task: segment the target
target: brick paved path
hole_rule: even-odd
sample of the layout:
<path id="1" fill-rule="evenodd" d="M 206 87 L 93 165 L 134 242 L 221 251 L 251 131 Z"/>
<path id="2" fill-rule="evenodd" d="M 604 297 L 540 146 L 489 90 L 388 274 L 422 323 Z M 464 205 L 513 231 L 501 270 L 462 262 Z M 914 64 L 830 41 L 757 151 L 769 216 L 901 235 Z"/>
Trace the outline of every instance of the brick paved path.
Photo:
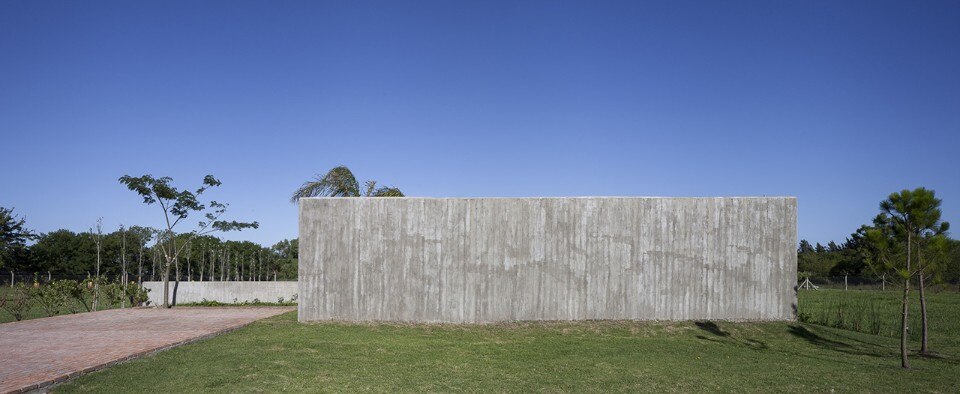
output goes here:
<path id="1" fill-rule="evenodd" d="M 294 310 L 294 307 L 255 307 L 197 308 L 181 307 L 170 309 L 148 308 L 120 309 L 60 316 L 0 324 L 0 393 L 30 390 L 57 382 L 125 360 L 241 327 L 254 321 Z"/>

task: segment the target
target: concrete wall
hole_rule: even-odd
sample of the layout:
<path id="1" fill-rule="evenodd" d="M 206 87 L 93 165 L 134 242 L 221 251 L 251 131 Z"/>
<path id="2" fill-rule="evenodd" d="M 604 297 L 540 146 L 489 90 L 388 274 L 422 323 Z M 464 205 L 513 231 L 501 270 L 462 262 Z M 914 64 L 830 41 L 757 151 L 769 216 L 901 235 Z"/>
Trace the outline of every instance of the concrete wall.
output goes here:
<path id="1" fill-rule="evenodd" d="M 299 317 L 300 321 L 329 320 L 366 321 L 465 322 L 602 319 L 673 320 L 704 319 L 735 320 L 793 320 L 796 311 L 796 198 L 590 198 L 313 198 L 300 200 L 299 243 Z"/>
<path id="2" fill-rule="evenodd" d="M 179 282 L 176 294 L 176 303 L 180 304 L 200 302 L 204 300 L 226 303 L 242 302 L 246 301 L 251 302 L 256 299 L 262 302 L 276 303 L 281 296 L 286 301 L 291 300 L 298 290 L 297 282 L 293 281 L 206 281 L 202 282 L 194 281 L 190 282 Z M 163 294 L 163 282 L 158 281 L 154 282 L 148 281 L 142 283 L 145 288 L 150 289 L 149 296 L 152 305 L 162 304 Z M 171 301 L 173 298 L 174 282 L 170 282 Z"/>

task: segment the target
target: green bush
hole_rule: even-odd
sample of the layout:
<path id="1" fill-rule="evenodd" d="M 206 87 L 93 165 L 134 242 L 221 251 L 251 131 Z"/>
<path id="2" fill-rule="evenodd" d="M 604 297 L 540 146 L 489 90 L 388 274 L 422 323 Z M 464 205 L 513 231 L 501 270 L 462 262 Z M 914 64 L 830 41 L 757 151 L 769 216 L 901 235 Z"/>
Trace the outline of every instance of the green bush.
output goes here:
<path id="1" fill-rule="evenodd" d="M 148 304 L 149 296 L 148 294 L 150 290 L 143 287 L 134 282 L 132 280 L 126 288 L 126 295 L 130 301 L 132 306 L 142 306 Z"/>
<path id="2" fill-rule="evenodd" d="M 33 302 L 32 292 L 33 292 L 32 288 L 22 283 L 13 287 L 13 289 L 9 292 L 9 296 L 0 301 L 0 306 L 11 315 L 13 316 L 16 321 L 21 321 L 32 306 Z"/>
<path id="3" fill-rule="evenodd" d="M 100 310 L 115 308 L 122 306 L 143 306 L 148 300 L 148 290 L 131 281 L 125 286 L 121 283 L 112 283 L 102 279 L 98 286 L 94 280 L 90 279 L 81 281 L 71 280 L 57 280 L 42 284 L 38 278 L 32 284 L 22 283 L 16 286 L 0 288 L 0 310 L 7 314 L 0 314 L 0 322 L 53 316 L 65 313 L 76 313 L 92 310 L 92 301 L 96 295 Z"/>
<path id="4" fill-rule="evenodd" d="M 36 281 L 31 294 L 34 300 L 41 308 L 48 317 L 59 314 L 62 308 L 67 305 L 70 295 L 69 289 L 73 286 L 70 281 L 64 280 L 60 280 L 44 285 L 40 285 Z"/>

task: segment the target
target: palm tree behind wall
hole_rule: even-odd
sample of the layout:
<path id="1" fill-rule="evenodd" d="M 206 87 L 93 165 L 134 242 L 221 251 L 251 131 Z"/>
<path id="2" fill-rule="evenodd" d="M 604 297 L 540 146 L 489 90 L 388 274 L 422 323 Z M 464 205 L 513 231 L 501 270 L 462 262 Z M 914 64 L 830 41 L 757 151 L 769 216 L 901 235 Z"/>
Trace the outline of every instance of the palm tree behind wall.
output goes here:
<path id="1" fill-rule="evenodd" d="M 365 182 L 362 192 L 358 181 L 351 171 L 346 166 L 339 166 L 332 169 L 322 176 L 318 175 L 312 180 L 303 183 L 292 195 L 291 202 L 296 203 L 300 198 L 309 197 L 403 197 L 405 196 L 397 187 L 377 186 L 377 182 L 372 180 Z"/>

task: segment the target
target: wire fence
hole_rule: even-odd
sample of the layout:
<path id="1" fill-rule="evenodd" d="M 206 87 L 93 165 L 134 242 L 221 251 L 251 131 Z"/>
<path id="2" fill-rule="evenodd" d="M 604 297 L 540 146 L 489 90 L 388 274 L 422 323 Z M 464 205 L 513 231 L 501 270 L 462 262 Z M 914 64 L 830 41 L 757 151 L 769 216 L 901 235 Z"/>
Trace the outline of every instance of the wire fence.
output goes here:
<path id="1" fill-rule="evenodd" d="M 851 290 L 866 290 L 885 291 L 902 290 L 903 286 L 903 280 L 896 277 L 883 275 L 881 276 L 859 276 L 850 275 L 846 276 L 824 276 L 820 277 L 798 278 L 798 290 L 828 289 Z M 937 291 L 945 291 L 949 290 L 960 291 L 960 283 L 955 282 L 926 283 L 927 288 Z M 912 287 L 920 286 L 915 277 L 911 282 Z"/>
<path id="2" fill-rule="evenodd" d="M 0 271 L 0 286 L 11 286 L 21 283 L 31 284 L 35 283 L 44 284 L 59 280 L 70 280 L 81 281 L 93 278 L 97 275 L 93 272 L 81 274 L 59 274 L 48 271 L 44 272 L 34 271 Z M 152 274 L 148 272 L 138 276 L 136 272 L 128 272 L 124 281 L 121 274 L 112 272 L 110 273 L 101 273 L 100 277 L 109 282 L 133 282 L 140 283 L 150 281 L 162 281 L 162 273 Z M 253 278 L 245 277 L 238 278 L 202 277 L 195 275 L 189 277 L 181 272 L 180 282 L 195 281 L 263 281 L 296 280 L 296 276 L 292 279 L 275 275 L 269 276 L 261 276 Z M 174 281 L 176 275 L 171 271 L 170 281 Z"/>
<path id="3" fill-rule="evenodd" d="M 798 278 L 798 290 L 826 289 L 859 290 L 872 290 L 885 291 L 902 289 L 902 280 L 886 276 L 850 276 L 824 276 L 820 277 Z M 43 284 L 58 280 L 71 280 L 80 281 L 92 278 L 96 275 L 92 273 L 75 275 L 61 274 L 54 274 L 50 272 L 16 271 L 0 272 L 0 286 L 11 286 L 18 283 L 26 283 L 31 284 L 35 282 Z M 960 281 L 927 284 L 929 288 L 937 291 L 944 290 L 954 290 L 960 292 Z M 128 273 L 125 280 L 136 282 L 162 280 L 160 276 L 146 275 L 139 279 L 135 273 Z M 122 282 L 121 274 L 110 273 L 99 275 L 109 282 Z M 181 281 L 196 281 L 199 279 L 183 277 Z M 915 279 L 911 286 L 919 286 Z M 263 281 L 277 280 L 272 277 Z M 215 277 L 212 281 L 221 281 Z M 211 281 L 207 277 L 204 281 Z M 175 279 L 171 277 L 171 282 Z"/>
<path id="4" fill-rule="evenodd" d="M 59 280 L 69 280 L 82 281 L 96 276 L 92 274 L 71 275 L 63 274 L 53 274 L 49 272 L 36 272 L 14 271 L 0 273 L 0 285 L 5 286 L 11 286 L 17 284 L 24 283 L 31 284 L 35 282 L 42 284 L 48 283 Z M 100 276 L 111 282 L 116 281 L 120 281 L 120 275 L 109 275 L 101 274 Z"/>

